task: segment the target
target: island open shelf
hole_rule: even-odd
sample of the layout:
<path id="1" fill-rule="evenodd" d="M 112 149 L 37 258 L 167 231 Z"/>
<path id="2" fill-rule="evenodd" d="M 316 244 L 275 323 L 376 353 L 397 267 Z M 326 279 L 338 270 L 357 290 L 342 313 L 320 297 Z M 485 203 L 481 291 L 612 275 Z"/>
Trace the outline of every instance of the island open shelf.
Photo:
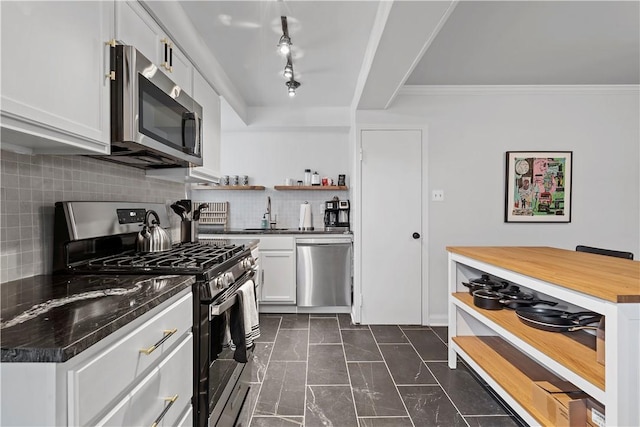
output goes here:
<path id="1" fill-rule="evenodd" d="M 498 325 L 513 335 L 515 339 L 519 339 L 535 348 L 579 376 L 585 379 L 603 391 L 605 390 L 605 371 L 604 366 L 596 362 L 596 341 L 594 336 L 581 331 L 559 333 L 540 330 L 526 325 L 519 321 L 514 311 L 506 309 L 502 310 L 486 310 L 476 307 L 473 303 L 473 298 L 470 294 L 460 292 L 452 295 L 461 302 L 460 306 L 467 312 L 485 317 L 490 324 Z"/>
<path id="2" fill-rule="evenodd" d="M 460 353 L 464 355 L 464 359 L 473 367 L 481 369 L 487 376 L 486 380 L 494 382 L 493 387 L 498 388 L 513 399 L 512 406 L 518 405 L 528 412 L 536 423 L 542 425 L 551 425 L 552 423 L 547 419 L 533 406 L 531 389 L 533 381 L 555 381 L 559 378 L 524 355 L 501 338 L 493 336 L 459 336 L 453 338 L 453 347 Z"/>
<path id="3" fill-rule="evenodd" d="M 449 368 L 455 369 L 458 356 L 470 365 L 530 425 L 549 425 L 535 410 L 529 401 L 533 382 L 540 380 L 529 375 L 528 364 L 522 365 L 519 360 L 528 360 L 559 379 L 570 382 L 606 407 L 605 426 L 640 425 L 640 346 L 640 262 L 554 248 L 538 247 L 448 247 L 449 258 Z M 492 280 L 520 286 L 539 296 L 556 301 L 570 312 L 589 310 L 603 315 L 606 321 L 604 345 L 604 364 L 597 362 L 596 336 L 583 331 L 561 333 L 545 331 L 526 325 L 519 320 L 512 309 L 487 310 L 476 307 L 468 290 L 462 283 L 479 274 L 488 274 Z M 499 374 L 502 369 L 511 373 L 507 379 Z M 519 378 L 512 384 L 510 377 Z"/>

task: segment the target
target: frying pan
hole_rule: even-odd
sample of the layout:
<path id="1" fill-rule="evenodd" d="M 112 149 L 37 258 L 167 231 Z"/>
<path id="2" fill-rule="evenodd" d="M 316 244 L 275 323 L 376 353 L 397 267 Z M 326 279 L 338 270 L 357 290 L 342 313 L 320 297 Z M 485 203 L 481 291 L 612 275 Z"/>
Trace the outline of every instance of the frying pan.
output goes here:
<path id="1" fill-rule="evenodd" d="M 587 316 L 588 317 L 598 318 L 602 316 L 597 313 L 589 311 L 574 312 L 575 313 L 554 309 L 533 307 L 524 307 L 516 309 L 516 312 L 518 312 L 522 315 L 540 322 L 552 322 L 558 318 L 571 319 Z"/>
<path id="2" fill-rule="evenodd" d="M 550 318 L 546 321 L 537 319 L 534 315 L 522 311 L 522 309 L 517 309 L 516 314 L 520 321 L 529 326 L 538 329 L 551 332 L 571 332 L 584 329 L 592 329 L 596 330 L 598 326 L 586 326 L 589 324 L 598 322 L 601 316 L 593 316 L 578 320 L 566 317 L 562 317 Z"/>
<path id="3" fill-rule="evenodd" d="M 505 307 L 515 309 L 519 307 L 526 307 L 539 304 L 556 305 L 557 303 L 550 301 L 539 300 L 531 298 L 532 299 L 517 299 L 505 298 L 500 292 L 483 290 L 477 290 L 472 293 L 474 300 L 474 305 L 480 308 L 491 310 L 499 310 Z"/>

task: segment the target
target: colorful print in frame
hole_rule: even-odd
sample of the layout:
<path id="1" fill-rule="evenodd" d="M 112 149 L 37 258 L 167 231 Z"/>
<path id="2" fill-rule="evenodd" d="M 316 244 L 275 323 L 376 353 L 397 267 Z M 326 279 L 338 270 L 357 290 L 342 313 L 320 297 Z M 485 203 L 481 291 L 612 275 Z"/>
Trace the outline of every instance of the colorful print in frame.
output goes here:
<path id="1" fill-rule="evenodd" d="M 540 152 L 519 152 L 511 151 L 506 153 L 506 181 L 505 222 L 552 222 L 567 223 L 571 221 L 572 151 Z"/>

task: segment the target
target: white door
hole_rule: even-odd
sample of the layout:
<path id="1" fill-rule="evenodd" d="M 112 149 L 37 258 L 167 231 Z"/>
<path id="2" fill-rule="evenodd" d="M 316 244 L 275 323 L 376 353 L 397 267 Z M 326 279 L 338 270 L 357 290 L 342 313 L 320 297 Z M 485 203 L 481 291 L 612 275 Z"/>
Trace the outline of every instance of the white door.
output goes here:
<path id="1" fill-rule="evenodd" d="M 361 188 L 362 201 L 361 208 L 361 286 L 362 298 L 361 321 L 365 324 L 421 324 L 422 302 L 422 219 L 422 136 L 420 130 L 363 130 L 361 135 L 362 149 Z"/>

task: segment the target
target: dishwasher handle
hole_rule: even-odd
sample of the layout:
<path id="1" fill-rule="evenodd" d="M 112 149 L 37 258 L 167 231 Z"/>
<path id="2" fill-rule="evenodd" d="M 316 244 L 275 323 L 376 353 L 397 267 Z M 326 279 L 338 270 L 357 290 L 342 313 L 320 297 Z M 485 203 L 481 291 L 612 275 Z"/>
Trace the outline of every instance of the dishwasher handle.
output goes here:
<path id="1" fill-rule="evenodd" d="M 318 238 L 316 239 L 297 239 L 295 243 L 299 246 L 325 246 L 332 245 L 330 246 L 341 245 L 352 245 L 352 242 L 350 240 L 340 239 L 330 239 Z"/>

